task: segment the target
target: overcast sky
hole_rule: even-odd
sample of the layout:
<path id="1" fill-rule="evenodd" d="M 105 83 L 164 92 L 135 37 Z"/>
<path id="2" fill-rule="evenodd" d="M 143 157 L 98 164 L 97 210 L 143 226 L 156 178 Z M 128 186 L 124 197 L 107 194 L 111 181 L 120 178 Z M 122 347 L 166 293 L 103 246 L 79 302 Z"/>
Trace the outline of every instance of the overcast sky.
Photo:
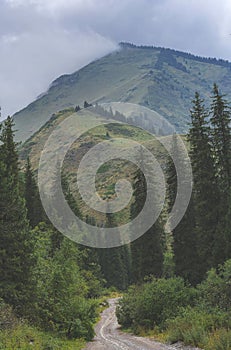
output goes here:
<path id="1" fill-rule="evenodd" d="M 78 69 L 89 62 L 117 48 L 117 43 L 121 41 L 127 41 L 139 44 L 144 44 L 168 47 L 201 55 L 222 58 L 231 60 L 231 0 L 100 0 L 0 0 L 0 103 L 4 117 L 15 112 L 25 106 L 48 88 L 50 83 L 61 74 L 70 73 Z"/>

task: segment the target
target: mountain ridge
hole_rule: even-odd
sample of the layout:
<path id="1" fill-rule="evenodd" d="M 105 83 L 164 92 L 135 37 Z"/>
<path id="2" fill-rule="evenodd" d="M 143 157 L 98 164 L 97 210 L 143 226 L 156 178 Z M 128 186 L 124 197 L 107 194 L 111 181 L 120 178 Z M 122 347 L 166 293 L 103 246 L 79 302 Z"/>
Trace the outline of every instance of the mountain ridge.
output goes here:
<path id="1" fill-rule="evenodd" d="M 48 120 L 57 111 L 80 104 L 85 100 L 93 103 L 110 102 L 128 102 L 140 104 L 159 113 L 175 126 L 178 132 L 186 132 L 189 116 L 190 102 L 197 89 L 207 101 L 213 84 L 216 81 L 224 93 L 231 97 L 230 89 L 231 79 L 231 64 L 228 60 L 202 57 L 172 49 L 150 46 L 139 46 L 128 43 L 119 43 L 119 49 L 105 56 L 90 63 L 72 74 L 64 74 L 53 81 L 47 91 L 26 107 L 14 115 L 17 131 L 16 138 L 21 141 L 25 141 Z"/>

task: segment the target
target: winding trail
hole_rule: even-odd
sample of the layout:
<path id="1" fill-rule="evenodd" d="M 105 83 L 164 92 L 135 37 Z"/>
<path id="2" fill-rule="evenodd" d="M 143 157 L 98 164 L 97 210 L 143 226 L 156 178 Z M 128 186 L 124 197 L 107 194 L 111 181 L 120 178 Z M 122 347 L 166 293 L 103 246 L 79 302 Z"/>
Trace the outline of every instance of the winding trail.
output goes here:
<path id="1" fill-rule="evenodd" d="M 115 312 L 118 299 L 109 299 L 109 307 L 102 312 L 101 319 L 95 328 L 96 335 L 93 341 L 87 344 L 85 350 L 150 350 L 196 350 L 195 348 L 187 347 L 183 346 L 180 344 L 172 346 L 173 345 L 165 345 L 147 338 L 139 337 L 130 334 L 124 333 L 120 331 Z"/>

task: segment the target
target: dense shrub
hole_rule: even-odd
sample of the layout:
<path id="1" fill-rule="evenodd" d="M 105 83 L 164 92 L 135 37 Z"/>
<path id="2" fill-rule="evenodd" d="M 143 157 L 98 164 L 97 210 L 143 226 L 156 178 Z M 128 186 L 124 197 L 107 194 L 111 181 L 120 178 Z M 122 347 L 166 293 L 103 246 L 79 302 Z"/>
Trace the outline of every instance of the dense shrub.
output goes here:
<path id="1" fill-rule="evenodd" d="M 188 307 L 183 309 L 182 309 L 180 314 L 176 318 L 167 321 L 166 325 L 168 334 L 168 340 L 171 342 L 183 341 L 185 344 L 192 345 L 202 347 L 206 347 L 209 343 L 212 343 L 211 339 L 214 337 L 213 332 L 219 329 L 228 329 L 231 325 L 231 314 L 222 312 L 218 309 L 214 309 L 212 313 L 197 307 L 194 308 Z"/>
<path id="2" fill-rule="evenodd" d="M 198 290 L 200 291 L 200 303 L 204 304 L 209 308 L 217 306 L 221 309 L 226 311 L 231 309 L 231 259 L 226 261 L 224 265 L 220 265 L 217 270 L 213 269 L 210 270 L 207 275 L 207 279 L 198 286 Z"/>
<path id="3" fill-rule="evenodd" d="M 181 341 L 188 345 L 197 346 L 206 350 L 231 350 L 231 260 L 227 260 L 225 264 L 209 271 L 206 279 L 196 289 L 188 286 L 184 282 L 181 278 L 155 279 L 148 283 L 142 286 L 132 286 L 120 302 L 117 311 L 119 323 L 125 328 L 130 328 L 135 332 L 140 332 L 144 330 L 152 330 L 164 332 L 164 338 L 171 342 L 176 342 Z"/>
<path id="4" fill-rule="evenodd" d="M 214 333 L 210 335 L 210 337 L 207 344 L 206 345 L 206 350 L 230 350 L 231 348 L 231 330 L 223 329 L 219 329 L 215 331 L 214 332 Z"/>
<path id="5" fill-rule="evenodd" d="M 89 294 L 96 293 L 100 287 L 99 285 L 94 285 L 94 278 L 89 283 L 89 275 L 91 271 L 83 271 L 79 265 L 83 254 L 74 243 L 69 240 L 64 238 L 60 243 L 60 247 L 52 251 L 52 243 L 50 237 L 52 233 L 47 230 L 44 232 L 41 225 L 34 229 L 33 233 L 36 238 L 36 244 L 37 264 L 33 276 L 36 281 L 36 286 L 30 314 L 28 316 L 32 323 L 44 330 L 49 330 L 69 339 L 76 338 L 83 338 L 90 341 L 94 335 L 93 325 L 97 316 L 97 312 L 98 302 L 93 298 L 89 298 Z"/>
<path id="6" fill-rule="evenodd" d="M 12 309 L 12 307 L 4 303 L 4 302 L 1 298 L 0 301 L 0 330 L 10 329 L 17 325 L 18 323 L 18 321 Z"/>
<path id="7" fill-rule="evenodd" d="M 61 339 L 52 335 L 53 334 L 44 333 L 23 323 L 19 323 L 17 326 L 9 330 L 0 331 L 0 349 L 9 350 L 15 349 L 16 350 L 28 350 L 32 349 L 37 350 L 60 350 L 58 349 L 67 350 L 79 350 L 83 348 L 85 344 L 85 341 L 81 339 L 75 340 L 69 341 L 71 340 Z"/>
<path id="8" fill-rule="evenodd" d="M 117 314 L 119 322 L 123 327 L 130 327 L 135 331 L 140 326 L 146 329 L 151 329 L 157 325 L 163 328 L 165 322 L 168 318 L 172 318 L 178 315 L 179 311 L 183 306 L 191 305 L 195 304 L 196 290 L 187 286 L 181 278 L 172 278 L 168 279 L 153 279 L 151 282 L 147 283 L 141 287 L 131 287 L 127 293 L 120 302 L 117 310 Z"/>

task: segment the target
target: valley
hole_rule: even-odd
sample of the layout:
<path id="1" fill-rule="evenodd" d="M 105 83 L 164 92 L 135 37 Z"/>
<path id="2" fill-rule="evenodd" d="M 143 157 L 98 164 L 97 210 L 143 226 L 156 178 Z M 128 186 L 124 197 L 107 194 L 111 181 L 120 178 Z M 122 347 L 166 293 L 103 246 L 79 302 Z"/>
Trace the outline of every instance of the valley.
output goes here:
<path id="1" fill-rule="evenodd" d="M 119 50 L 91 63 L 76 73 L 58 78 L 43 95 L 24 109 L 0 123 L 0 254 L 0 320 L 0 348 L 27 350 L 32 344 L 35 350 L 60 349 L 143 349 L 170 350 L 181 349 L 230 350 L 231 301 L 230 296 L 231 254 L 230 216 L 231 164 L 231 120 L 229 83 L 231 79 L 231 64 L 227 61 L 201 57 L 169 49 L 121 44 Z M 126 205 L 111 208 L 120 197 L 127 199 Z M 109 297 L 109 305 L 103 312 L 99 322 L 99 315 Z M 123 296 L 117 300 L 110 297 L 114 294 Z M 213 84 L 214 78 L 221 85 Z"/>

